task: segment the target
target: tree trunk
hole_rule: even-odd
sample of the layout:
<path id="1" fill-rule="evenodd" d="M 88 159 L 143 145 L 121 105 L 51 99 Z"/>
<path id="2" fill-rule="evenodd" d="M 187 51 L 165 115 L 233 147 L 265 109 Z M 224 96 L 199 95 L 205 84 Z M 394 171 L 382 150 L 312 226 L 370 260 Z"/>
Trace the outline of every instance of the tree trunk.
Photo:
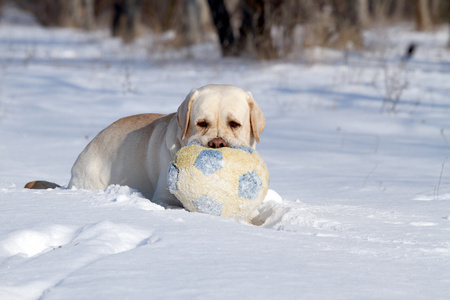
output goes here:
<path id="1" fill-rule="evenodd" d="M 309 13 L 307 16 L 307 23 L 305 27 L 305 33 L 303 41 L 304 47 L 321 46 L 342 49 L 358 49 L 363 47 L 363 42 L 361 25 L 358 5 L 355 5 L 355 0 L 325 0 L 321 2 L 315 1 L 305 2 L 305 8 Z"/>
<path id="2" fill-rule="evenodd" d="M 116 0 L 114 3 L 114 12 L 112 28 L 112 32 L 113 36 L 118 36 L 122 38 L 124 42 L 128 43 L 134 40 L 138 34 L 138 22 L 140 13 L 141 0 Z"/>
<path id="3" fill-rule="evenodd" d="M 358 8 L 354 4 L 354 0 L 332 0 L 333 11 L 333 15 L 336 23 L 336 34 L 337 36 L 329 40 L 329 44 L 334 47 L 344 49 L 350 48 L 354 48 L 358 49 L 363 47 L 363 40 L 361 30 L 361 26 L 359 21 L 358 12 Z"/>
<path id="4" fill-rule="evenodd" d="M 87 30 L 90 30 L 94 28 L 95 24 L 95 19 L 94 0 L 82 0 L 83 4 L 84 12 L 84 16 L 82 22 L 81 27 Z"/>
<path id="5" fill-rule="evenodd" d="M 60 22 L 62 26 L 71 27 L 83 28 L 88 30 L 94 27 L 94 0 L 60 0 L 61 8 Z"/>
<path id="6" fill-rule="evenodd" d="M 429 8 L 430 4 L 428 0 L 417 0 L 416 5 L 417 5 L 416 10 L 416 29 L 419 31 L 427 31 L 432 29 L 432 23 L 430 14 L 430 10 Z"/>
<path id="7" fill-rule="evenodd" d="M 394 10 L 392 16 L 393 20 L 398 22 L 399 21 L 400 21 L 406 17 L 409 17 L 406 10 L 406 4 L 405 0 L 397 0 L 395 1 Z"/>
<path id="8" fill-rule="evenodd" d="M 251 37 L 252 43 L 255 48 L 257 57 L 261 59 L 273 59 L 278 57 L 277 52 L 273 45 L 272 40 L 271 34 L 273 11 L 272 1 L 256 0 L 246 0 L 244 1 L 249 12 L 247 13 L 252 16 Z"/>
<path id="9" fill-rule="evenodd" d="M 208 4 L 210 8 L 211 12 L 212 19 L 217 31 L 220 43 L 223 56 L 229 56 L 237 54 L 234 48 L 234 44 L 235 40 L 232 29 L 230 21 L 230 17 L 226 8 L 223 0 L 208 0 Z"/>
<path id="10" fill-rule="evenodd" d="M 252 52 L 251 47 L 258 58 L 265 59 L 277 58 L 277 53 L 272 44 L 272 40 L 270 31 L 272 23 L 271 22 L 272 13 L 270 1 L 256 0 L 246 0 L 241 2 L 242 8 L 242 23 L 239 30 L 239 38 L 234 37 L 229 15 L 223 0 L 208 0 L 214 24 L 218 33 L 223 55 L 226 56 L 236 56 Z"/>
<path id="11" fill-rule="evenodd" d="M 368 0 L 358 0 L 357 2 L 358 10 L 357 15 L 358 13 L 358 20 L 360 25 L 364 28 L 368 28 L 370 24 L 371 20 L 370 21 L 369 4 Z"/>
<path id="12" fill-rule="evenodd" d="M 202 12 L 206 3 L 206 0 L 185 0 L 184 3 L 184 20 L 184 25 L 183 36 L 185 40 L 184 43 L 190 45 L 201 43 L 203 40 L 205 32 L 204 31 L 202 21 Z"/>

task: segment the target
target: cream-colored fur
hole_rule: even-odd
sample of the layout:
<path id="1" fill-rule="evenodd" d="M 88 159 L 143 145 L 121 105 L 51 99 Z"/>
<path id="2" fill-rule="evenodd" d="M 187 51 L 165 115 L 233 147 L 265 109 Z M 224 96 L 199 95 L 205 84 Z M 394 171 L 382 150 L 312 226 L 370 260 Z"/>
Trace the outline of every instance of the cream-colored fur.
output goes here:
<path id="1" fill-rule="evenodd" d="M 216 138 L 224 139 L 227 146 L 247 145 L 254 148 L 265 125 L 265 120 L 262 112 L 250 93 L 234 86 L 226 85 L 208 85 L 201 88 L 192 90 L 175 113 L 167 115 L 151 114 L 143 114 L 123 118 L 112 124 L 97 135 L 81 153 L 72 168 L 72 176 L 69 184 L 69 188 L 75 187 L 85 189 L 104 189 L 111 184 L 127 185 L 138 190 L 146 197 L 157 203 L 172 205 L 182 205 L 177 199 L 169 193 L 167 185 L 167 171 L 170 163 L 179 149 L 190 142 L 197 142 L 207 147 L 209 142 Z"/>

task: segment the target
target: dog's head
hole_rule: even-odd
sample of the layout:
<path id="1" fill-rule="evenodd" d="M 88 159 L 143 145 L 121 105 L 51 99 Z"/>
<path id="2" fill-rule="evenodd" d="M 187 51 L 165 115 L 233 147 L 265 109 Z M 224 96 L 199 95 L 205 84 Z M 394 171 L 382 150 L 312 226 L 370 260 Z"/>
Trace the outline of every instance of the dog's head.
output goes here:
<path id="1" fill-rule="evenodd" d="M 265 126 L 265 119 L 261 110 L 251 94 L 251 93 L 237 87 L 229 85 L 208 85 L 201 88 L 192 90 L 178 109 L 177 114 L 177 119 L 180 132 L 180 137 L 183 146 L 194 141 L 206 147 L 214 148 L 246 145 L 254 148 L 256 143 Z"/>

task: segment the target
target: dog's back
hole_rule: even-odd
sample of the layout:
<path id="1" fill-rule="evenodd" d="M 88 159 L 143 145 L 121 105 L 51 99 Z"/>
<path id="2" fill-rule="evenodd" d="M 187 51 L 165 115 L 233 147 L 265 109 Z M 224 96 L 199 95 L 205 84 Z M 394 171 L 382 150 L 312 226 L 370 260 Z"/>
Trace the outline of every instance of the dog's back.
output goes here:
<path id="1" fill-rule="evenodd" d="M 122 118 L 108 126 L 97 135 L 80 154 L 72 168 L 72 176 L 67 188 L 75 187 L 85 189 L 104 189 L 110 184 L 127 184 L 127 177 L 115 178 L 110 176 L 121 172 L 112 172 L 112 168 L 124 170 L 127 168 L 134 168 L 132 174 L 138 181 L 142 181 L 146 180 L 146 175 L 138 171 L 143 168 L 132 167 L 138 160 L 117 157 L 117 153 L 127 153 L 135 158 L 138 155 L 145 155 L 145 151 L 151 131 L 149 127 L 156 120 L 164 116 L 163 114 L 140 114 Z M 30 189 L 52 189 L 60 187 L 58 184 L 41 180 L 35 180 L 27 183 L 24 187 Z M 126 142 L 130 139 L 134 140 L 131 144 Z M 118 152 L 120 147 L 125 148 Z"/>

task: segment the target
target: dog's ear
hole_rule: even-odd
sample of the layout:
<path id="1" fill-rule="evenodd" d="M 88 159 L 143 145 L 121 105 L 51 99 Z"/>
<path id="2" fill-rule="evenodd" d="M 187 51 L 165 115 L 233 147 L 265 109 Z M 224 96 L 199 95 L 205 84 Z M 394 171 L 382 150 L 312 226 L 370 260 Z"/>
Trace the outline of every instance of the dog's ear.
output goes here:
<path id="1" fill-rule="evenodd" d="M 199 92 L 197 89 L 193 89 L 187 96 L 186 98 L 179 107 L 177 111 L 177 119 L 178 125 L 183 133 L 181 139 L 182 140 L 185 138 L 189 127 L 190 117 L 190 113 L 192 105 Z"/>
<path id="2" fill-rule="evenodd" d="M 250 112 L 250 121 L 252 133 L 254 137 L 259 144 L 260 141 L 259 136 L 263 131 L 265 127 L 265 118 L 263 113 L 259 106 L 254 99 L 252 94 L 250 92 L 246 92 L 248 93 L 248 97 L 247 99 L 249 104 Z"/>

